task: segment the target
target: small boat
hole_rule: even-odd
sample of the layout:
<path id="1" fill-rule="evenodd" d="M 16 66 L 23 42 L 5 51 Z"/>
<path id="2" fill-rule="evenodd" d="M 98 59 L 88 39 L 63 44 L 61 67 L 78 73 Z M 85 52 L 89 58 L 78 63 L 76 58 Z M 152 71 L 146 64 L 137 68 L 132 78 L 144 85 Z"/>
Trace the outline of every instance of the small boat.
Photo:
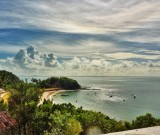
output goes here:
<path id="1" fill-rule="evenodd" d="M 92 88 L 94 89 L 90 89 L 93 90 L 102 90 L 99 88 Z"/>
<path id="2" fill-rule="evenodd" d="M 60 95 L 63 96 L 68 96 L 70 95 L 64 94 Z"/>
<path id="3" fill-rule="evenodd" d="M 131 94 L 135 100 L 136 96 L 135 94 Z"/>
<path id="4" fill-rule="evenodd" d="M 111 94 L 110 98 L 114 97 L 112 96 Z"/>

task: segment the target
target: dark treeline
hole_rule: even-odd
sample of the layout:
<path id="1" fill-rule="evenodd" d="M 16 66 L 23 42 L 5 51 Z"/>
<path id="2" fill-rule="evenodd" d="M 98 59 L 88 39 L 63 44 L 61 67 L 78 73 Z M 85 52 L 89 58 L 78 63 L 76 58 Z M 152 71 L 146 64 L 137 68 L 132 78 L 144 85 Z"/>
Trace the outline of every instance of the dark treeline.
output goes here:
<path id="1" fill-rule="evenodd" d="M 85 134 L 93 131 L 99 133 L 107 133 L 127 130 L 147 127 L 160 125 L 160 120 L 153 117 L 151 114 L 147 113 L 146 115 L 137 117 L 136 119 L 131 122 L 123 121 L 119 121 L 112 119 L 105 115 L 100 112 L 97 112 L 85 110 L 81 107 L 77 108 L 71 104 L 54 104 L 50 101 L 44 101 L 44 104 L 38 105 L 43 92 L 43 89 L 39 86 L 39 82 L 37 83 L 29 83 L 21 81 L 14 84 L 4 86 L 6 91 L 10 92 L 10 97 L 8 100 L 8 104 L 0 103 L 0 111 L 5 111 L 10 112 L 11 116 L 15 118 L 18 124 L 12 133 L 16 135 L 85 135 Z M 11 135 L 8 131 L 7 135 Z"/>
<path id="2" fill-rule="evenodd" d="M 0 70 L 0 88 L 2 88 L 6 86 L 7 85 L 13 84 L 21 82 L 19 78 L 17 76 L 10 72 L 8 72 L 4 70 Z"/>
<path id="3" fill-rule="evenodd" d="M 45 80 L 43 80 L 32 78 L 32 79 L 31 81 L 36 84 L 41 88 L 48 88 L 57 87 L 68 90 L 73 90 L 80 89 L 81 87 L 76 80 L 71 79 L 66 77 L 59 77 L 61 78 L 57 77 L 52 77 Z"/>
<path id="4" fill-rule="evenodd" d="M 72 78 L 62 77 L 50 77 L 45 80 L 37 79 L 33 78 L 31 79 L 32 83 L 37 85 L 37 87 L 42 88 L 49 88 L 56 87 L 61 88 L 67 90 L 77 90 L 81 88 L 81 87 L 76 80 L 70 79 Z M 22 82 L 24 82 L 17 77 L 17 76 L 10 72 L 4 70 L 0 70 L 0 88 L 4 88 L 5 86 L 18 83 Z"/>

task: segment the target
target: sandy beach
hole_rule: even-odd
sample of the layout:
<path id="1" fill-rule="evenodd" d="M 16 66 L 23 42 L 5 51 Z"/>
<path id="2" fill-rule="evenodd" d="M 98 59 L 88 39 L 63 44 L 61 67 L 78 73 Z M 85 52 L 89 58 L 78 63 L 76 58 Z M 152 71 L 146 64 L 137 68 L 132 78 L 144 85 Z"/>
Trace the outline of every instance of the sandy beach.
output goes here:
<path id="1" fill-rule="evenodd" d="M 63 92 L 65 91 L 59 88 L 47 88 L 49 89 L 45 89 L 42 95 L 39 105 L 43 103 L 45 101 L 43 100 L 48 100 L 52 101 L 53 100 L 53 96 L 57 94 L 58 93 Z"/>

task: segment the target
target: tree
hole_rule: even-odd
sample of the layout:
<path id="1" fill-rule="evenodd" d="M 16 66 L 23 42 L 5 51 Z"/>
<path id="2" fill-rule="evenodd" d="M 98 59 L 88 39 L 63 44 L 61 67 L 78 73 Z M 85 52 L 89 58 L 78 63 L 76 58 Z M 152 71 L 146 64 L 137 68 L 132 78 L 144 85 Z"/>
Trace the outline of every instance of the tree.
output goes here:
<path id="1" fill-rule="evenodd" d="M 21 82 L 19 78 L 17 76 L 10 72 L 4 70 L 0 70 L 0 88 L 3 88 L 7 86 L 8 85 L 15 84 Z"/>
<path id="2" fill-rule="evenodd" d="M 137 120 L 133 120 L 132 123 L 132 128 L 142 128 L 146 127 L 155 126 L 159 124 L 158 121 L 159 120 L 157 120 L 149 113 L 145 114 L 147 115 L 140 116 L 135 119 Z"/>
<path id="3" fill-rule="evenodd" d="M 79 135 L 83 130 L 80 122 L 73 118 L 69 118 L 65 123 L 64 131 L 64 135 Z"/>
<path id="4" fill-rule="evenodd" d="M 0 111 L 7 111 L 7 105 L 5 104 L 1 101 L 0 102 Z"/>
<path id="5" fill-rule="evenodd" d="M 81 88 L 80 87 L 80 86 L 77 81 L 66 77 L 60 77 L 58 81 L 59 85 L 63 88 L 65 89 L 69 89 L 73 90 Z"/>
<path id="6" fill-rule="evenodd" d="M 11 114 L 16 120 L 18 124 L 19 134 L 20 135 L 22 131 L 24 135 L 28 134 L 27 132 L 28 124 L 29 126 L 32 122 L 35 115 L 36 108 L 39 102 L 40 97 L 42 93 L 40 89 L 34 86 L 33 84 L 25 83 L 22 82 L 22 83 L 17 84 L 13 86 L 12 85 L 12 89 L 10 89 L 11 96 L 9 100 L 8 109 Z"/>
<path id="7" fill-rule="evenodd" d="M 81 87 L 76 80 L 71 79 L 66 77 L 59 77 L 61 78 L 56 77 L 52 77 L 50 78 L 49 78 L 45 80 L 39 80 L 32 78 L 32 82 L 36 84 L 41 88 L 48 88 L 57 87 L 62 88 L 68 90 L 73 90 L 80 89 Z"/>

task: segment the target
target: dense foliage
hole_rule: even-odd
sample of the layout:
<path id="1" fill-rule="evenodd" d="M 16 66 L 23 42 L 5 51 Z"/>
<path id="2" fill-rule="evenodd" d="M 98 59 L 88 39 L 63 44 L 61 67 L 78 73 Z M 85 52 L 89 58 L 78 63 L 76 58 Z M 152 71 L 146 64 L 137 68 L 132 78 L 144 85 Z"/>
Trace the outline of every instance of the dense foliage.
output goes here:
<path id="1" fill-rule="evenodd" d="M 61 78 L 56 77 L 53 77 L 49 78 L 45 80 L 40 80 L 34 78 L 33 77 L 31 81 L 36 84 L 41 88 L 48 88 L 57 87 L 62 88 L 67 90 L 71 90 L 80 89 L 81 86 L 79 85 L 77 81 L 66 77 L 59 77 Z"/>
<path id="2" fill-rule="evenodd" d="M 20 80 L 17 76 L 10 72 L 8 72 L 4 70 L 0 70 L 0 88 L 7 86 L 6 85 L 18 83 L 20 82 Z"/>
<path id="3" fill-rule="evenodd" d="M 21 83 L 14 85 L 8 87 L 7 90 L 11 93 L 11 97 L 9 99 L 7 109 L 10 113 L 16 120 L 18 124 L 18 129 L 17 134 L 21 135 L 22 134 L 26 135 L 30 135 L 30 132 L 33 132 L 34 134 L 34 129 L 31 127 L 34 119 L 35 117 L 37 105 L 39 102 L 40 96 L 41 96 L 43 91 L 40 89 L 35 85 L 34 84 L 21 82 Z"/>
<path id="4" fill-rule="evenodd" d="M 35 80 L 31 80 L 35 83 L 29 83 L 21 81 L 13 85 L 8 85 L 4 88 L 11 93 L 7 105 L 0 102 L 0 111 L 8 111 L 16 120 L 18 124 L 17 129 L 11 134 L 20 135 L 78 135 L 107 133 L 132 129 L 160 125 L 160 120 L 155 118 L 149 113 L 143 116 L 140 116 L 131 122 L 121 121 L 117 121 L 108 117 L 100 112 L 97 112 L 85 110 L 81 107 L 77 108 L 71 104 L 54 104 L 50 101 L 44 101 L 44 104 L 38 105 L 43 92 L 41 88 L 46 84 L 48 88 L 60 82 L 61 86 L 66 85 L 66 78 L 50 78 L 44 81 Z"/>
<path id="5" fill-rule="evenodd" d="M 144 127 L 155 126 L 160 125 L 160 120 L 154 118 L 151 114 L 147 114 L 143 116 L 137 117 L 135 121 L 130 122 L 122 121 L 117 121 L 114 119 L 112 119 L 105 115 L 100 112 L 97 112 L 85 110 L 84 111 L 82 107 L 77 108 L 71 104 L 54 104 L 50 101 L 46 101 L 42 104 L 38 106 L 38 100 L 32 100 L 34 99 L 38 99 L 37 94 L 37 91 L 33 93 L 33 91 L 37 89 L 32 89 L 28 88 L 28 90 L 24 93 L 25 98 L 22 98 L 22 95 L 18 92 L 14 93 L 9 102 L 8 110 L 11 114 L 17 120 L 18 124 L 18 128 L 15 134 L 22 135 L 22 134 L 27 135 L 79 135 L 92 134 L 92 132 L 99 134 L 102 133 L 107 133 L 127 130 Z M 21 87 L 22 89 L 28 87 L 28 84 L 27 86 L 21 85 L 19 88 Z M 28 95 L 27 93 L 28 93 L 32 92 L 33 94 L 30 98 Z"/>

